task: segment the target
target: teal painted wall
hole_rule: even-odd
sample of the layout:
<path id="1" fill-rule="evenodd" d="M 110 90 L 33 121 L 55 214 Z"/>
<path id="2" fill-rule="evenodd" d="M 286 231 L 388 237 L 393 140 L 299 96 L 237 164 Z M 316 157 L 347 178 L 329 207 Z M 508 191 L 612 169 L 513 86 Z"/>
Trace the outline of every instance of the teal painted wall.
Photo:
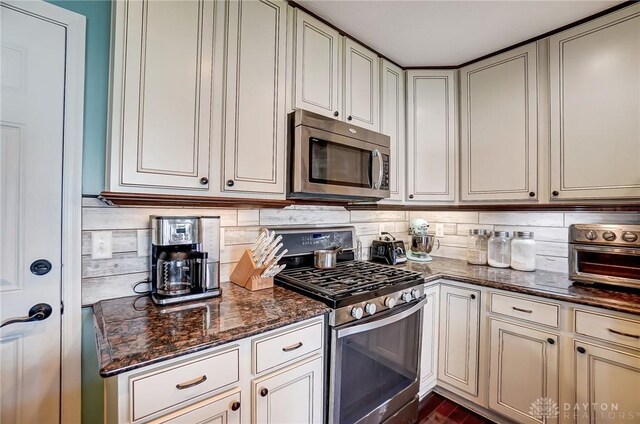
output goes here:
<path id="1" fill-rule="evenodd" d="M 111 13 L 111 2 L 107 0 L 48 0 L 52 3 L 87 17 L 84 116 L 83 180 L 82 189 L 83 194 L 94 195 L 104 190 L 105 184 L 105 163 L 108 102 L 109 64 Z"/>

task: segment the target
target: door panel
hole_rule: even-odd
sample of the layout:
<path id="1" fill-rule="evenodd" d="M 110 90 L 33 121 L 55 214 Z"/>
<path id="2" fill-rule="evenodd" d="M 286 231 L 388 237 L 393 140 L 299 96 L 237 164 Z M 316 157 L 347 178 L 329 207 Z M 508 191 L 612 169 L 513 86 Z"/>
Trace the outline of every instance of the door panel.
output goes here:
<path id="1" fill-rule="evenodd" d="M 295 54 L 295 107 L 324 115 L 330 117 L 342 118 L 342 112 L 340 82 L 340 66 L 341 38 L 338 32 L 297 8 L 295 12 L 296 25 Z M 337 112 L 338 116 L 333 115 Z"/>
<path id="2" fill-rule="evenodd" d="M 284 194 L 285 127 L 286 123 L 285 101 L 286 15 L 286 2 L 278 0 L 260 1 L 228 1 L 229 13 L 227 72 L 226 88 L 226 130 L 224 142 L 224 174 L 223 191 L 230 191 Z"/>
<path id="3" fill-rule="evenodd" d="M 423 326 L 421 356 L 421 366 L 420 370 L 421 376 L 421 386 L 420 390 L 423 394 L 425 389 L 434 384 L 437 376 L 437 362 L 438 354 L 437 349 L 438 345 L 439 307 L 439 287 L 436 285 L 425 290 L 428 301 L 423 310 Z"/>
<path id="4" fill-rule="evenodd" d="M 230 392 L 226 392 L 173 413 L 159 419 L 153 422 L 155 424 L 192 424 L 196 423 L 201 424 L 239 424 L 241 420 L 242 407 L 241 402 L 241 396 L 239 391 Z M 234 403 L 241 406 L 235 412 L 232 408 Z M 247 414 L 249 413 L 247 407 Z"/>
<path id="5" fill-rule="evenodd" d="M 0 317 L 3 322 L 7 319 L 26 316 L 33 305 L 43 302 L 52 306 L 52 314 L 45 321 L 10 324 L 0 330 L 1 385 L 0 400 L 0 422 L 50 422 L 58 420 L 60 408 L 60 348 L 62 163 L 66 32 L 64 27 L 11 8 L 3 3 L 1 7 L 2 78 L 0 148 Z M 48 273 L 38 276 L 29 271 L 31 263 L 38 259 L 46 259 L 53 265 Z"/>
<path id="6" fill-rule="evenodd" d="M 461 69 L 461 200 L 522 200 L 535 198 L 537 190 L 537 65 L 536 44 L 534 43 Z"/>
<path id="7" fill-rule="evenodd" d="M 389 181 L 391 201 L 403 201 L 406 181 L 405 166 L 406 161 L 405 150 L 406 146 L 405 127 L 405 72 L 385 59 L 381 59 L 381 107 L 380 132 L 389 136 L 391 154 L 389 168 L 390 177 Z"/>
<path id="8" fill-rule="evenodd" d="M 345 104 L 346 108 L 345 113 L 347 122 L 377 132 L 379 128 L 379 64 L 377 54 L 359 45 L 349 38 L 345 38 Z"/>

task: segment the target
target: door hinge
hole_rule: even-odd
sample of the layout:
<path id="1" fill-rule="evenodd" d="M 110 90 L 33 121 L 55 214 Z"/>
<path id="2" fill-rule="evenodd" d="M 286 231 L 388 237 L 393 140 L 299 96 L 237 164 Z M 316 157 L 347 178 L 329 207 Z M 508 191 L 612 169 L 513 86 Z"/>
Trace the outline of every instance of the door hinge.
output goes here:
<path id="1" fill-rule="evenodd" d="M 60 313 L 63 314 L 64 312 L 64 304 L 62 300 L 60 306 L 61 310 L 60 308 Z"/>

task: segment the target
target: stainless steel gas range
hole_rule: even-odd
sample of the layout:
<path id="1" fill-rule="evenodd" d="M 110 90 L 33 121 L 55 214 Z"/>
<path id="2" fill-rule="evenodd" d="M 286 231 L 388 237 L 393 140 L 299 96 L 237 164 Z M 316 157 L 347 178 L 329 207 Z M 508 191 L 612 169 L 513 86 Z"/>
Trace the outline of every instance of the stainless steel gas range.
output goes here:
<path id="1" fill-rule="evenodd" d="M 270 229 L 283 236 L 284 247 L 291 253 L 282 260 L 288 267 L 276 277 L 276 283 L 323 302 L 332 308 L 329 318 L 329 347 L 327 368 L 328 382 L 326 393 L 328 400 L 328 422 L 337 424 L 394 422 L 411 423 L 417 422 L 420 354 L 422 327 L 422 310 L 426 301 L 421 274 L 403 269 L 363 261 L 355 260 L 355 232 L 353 227 L 327 229 L 314 228 L 294 229 Z M 339 256 L 336 269 L 313 269 L 313 251 L 341 245 L 344 250 Z"/>

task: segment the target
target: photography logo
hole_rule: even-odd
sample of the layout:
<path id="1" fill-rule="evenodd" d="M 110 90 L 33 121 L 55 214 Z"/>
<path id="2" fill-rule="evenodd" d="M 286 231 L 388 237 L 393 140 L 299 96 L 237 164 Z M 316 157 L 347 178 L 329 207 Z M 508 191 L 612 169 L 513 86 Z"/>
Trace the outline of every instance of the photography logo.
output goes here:
<path id="1" fill-rule="evenodd" d="M 530 415 L 534 417 L 539 419 L 546 418 L 555 418 L 559 416 L 559 410 L 558 405 L 553 399 L 549 398 L 539 398 L 531 403 L 530 410 Z"/>

